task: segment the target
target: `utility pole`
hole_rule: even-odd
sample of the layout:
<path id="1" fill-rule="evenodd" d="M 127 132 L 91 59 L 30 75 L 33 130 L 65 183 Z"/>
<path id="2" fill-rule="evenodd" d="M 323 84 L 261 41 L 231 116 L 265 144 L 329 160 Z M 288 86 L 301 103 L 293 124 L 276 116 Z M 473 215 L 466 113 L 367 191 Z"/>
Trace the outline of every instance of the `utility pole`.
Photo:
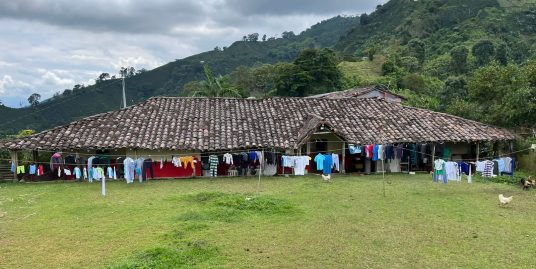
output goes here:
<path id="1" fill-rule="evenodd" d="M 127 106 L 126 100 L 125 85 L 125 78 L 126 72 L 122 74 L 122 90 L 123 104 L 123 108 L 126 108 Z"/>

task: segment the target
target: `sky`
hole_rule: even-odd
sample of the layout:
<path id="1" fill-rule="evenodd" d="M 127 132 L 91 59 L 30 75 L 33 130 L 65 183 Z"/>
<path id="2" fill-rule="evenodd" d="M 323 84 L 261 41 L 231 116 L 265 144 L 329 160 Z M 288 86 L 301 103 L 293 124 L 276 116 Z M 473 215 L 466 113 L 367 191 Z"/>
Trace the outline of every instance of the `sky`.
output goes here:
<path id="1" fill-rule="evenodd" d="M 0 100 L 5 106 L 18 107 L 27 105 L 27 98 L 33 93 L 39 93 L 43 99 L 51 97 L 55 93 L 71 88 L 76 84 L 92 85 L 98 75 L 105 72 L 115 75 L 121 66 L 132 66 L 138 69 L 144 68 L 149 70 L 175 60 L 218 47 L 226 46 L 250 33 L 279 37 L 283 31 L 293 31 L 297 34 L 322 20 L 338 15 L 347 15 L 351 16 L 373 11 L 377 4 L 384 4 L 386 0 L 171 0 L 17 0 L 13 1 L 0 1 L 0 95 Z"/>

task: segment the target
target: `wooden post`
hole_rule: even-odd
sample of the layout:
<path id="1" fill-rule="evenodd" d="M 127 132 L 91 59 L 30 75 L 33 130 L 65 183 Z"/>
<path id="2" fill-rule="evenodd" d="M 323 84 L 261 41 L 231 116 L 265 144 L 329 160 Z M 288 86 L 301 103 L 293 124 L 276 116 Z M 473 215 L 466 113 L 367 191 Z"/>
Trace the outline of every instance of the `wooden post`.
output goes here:
<path id="1" fill-rule="evenodd" d="M 13 180 L 14 182 L 18 182 L 17 176 L 18 158 L 18 152 L 16 151 L 10 151 L 10 155 L 13 166 L 14 164 L 15 170 L 13 173 Z"/>
<path id="2" fill-rule="evenodd" d="M 435 159 L 436 145 L 434 142 L 432 149 L 432 167 L 434 167 Z"/>
<path id="3" fill-rule="evenodd" d="M 345 174 L 345 156 L 346 146 L 346 142 L 343 142 L 342 152 L 342 156 L 341 169 L 340 173 Z"/>
<path id="4" fill-rule="evenodd" d="M 476 153 L 476 161 L 479 161 L 480 147 L 480 142 L 477 142 Z"/>

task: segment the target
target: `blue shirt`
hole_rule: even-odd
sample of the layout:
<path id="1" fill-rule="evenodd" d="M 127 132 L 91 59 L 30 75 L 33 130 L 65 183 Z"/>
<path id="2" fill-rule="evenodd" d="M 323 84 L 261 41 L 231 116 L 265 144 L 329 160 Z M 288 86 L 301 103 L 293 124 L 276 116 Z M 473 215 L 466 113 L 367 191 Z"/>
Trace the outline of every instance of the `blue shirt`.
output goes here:
<path id="1" fill-rule="evenodd" d="M 254 151 L 250 151 L 248 154 L 249 161 L 252 162 L 257 160 L 258 158 L 257 153 Z"/>
<path id="2" fill-rule="evenodd" d="M 323 174 L 331 174 L 332 166 L 333 166 L 333 162 L 332 155 L 330 154 L 326 154 L 324 155 L 323 168 Z"/>
<path id="3" fill-rule="evenodd" d="M 29 174 L 31 175 L 35 175 L 36 173 L 36 165 L 30 165 L 29 168 Z"/>
<path id="4" fill-rule="evenodd" d="M 324 155 L 320 153 L 314 158 L 314 162 L 315 161 L 317 166 L 317 170 L 323 170 L 324 166 L 323 164 L 325 159 Z"/>
<path id="5" fill-rule="evenodd" d="M 498 171 L 501 172 L 505 172 L 505 163 L 504 159 L 498 159 L 496 160 L 498 163 Z"/>
<path id="6" fill-rule="evenodd" d="M 378 159 L 378 155 L 379 155 L 378 153 L 379 149 L 379 145 L 374 145 L 373 150 L 373 154 L 372 159 L 373 161 L 377 161 Z"/>

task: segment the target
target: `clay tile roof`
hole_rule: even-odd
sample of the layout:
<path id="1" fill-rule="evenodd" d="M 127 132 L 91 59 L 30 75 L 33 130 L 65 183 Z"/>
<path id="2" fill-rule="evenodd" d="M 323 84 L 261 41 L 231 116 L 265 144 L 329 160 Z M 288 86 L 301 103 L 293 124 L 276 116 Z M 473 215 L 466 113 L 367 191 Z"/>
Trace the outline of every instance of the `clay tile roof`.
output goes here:
<path id="1" fill-rule="evenodd" d="M 57 150 L 80 149 L 115 149 L 128 148 L 132 149 L 171 150 L 222 150 L 252 148 L 294 148 L 300 145 L 305 137 L 320 124 L 325 123 L 338 135 L 350 143 L 361 144 L 389 142 L 450 142 L 511 140 L 516 137 L 507 130 L 446 114 L 404 106 L 379 99 L 358 99 L 354 98 L 340 99 L 275 98 L 257 99 L 164 97 L 154 97 L 140 104 L 124 109 L 96 115 L 20 139 L 11 140 L 3 143 L 0 147 L 14 150 L 21 149 L 40 149 Z"/>
<path id="2" fill-rule="evenodd" d="M 400 95 L 394 93 L 390 91 L 386 86 L 380 85 L 371 86 L 360 88 L 354 88 L 346 90 L 327 93 L 310 96 L 305 98 L 315 98 L 336 99 L 353 98 L 362 96 L 368 93 L 375 91 L 386 93 L 399 98 L 402 100 L 406 100 L 406 98 Z"/>

